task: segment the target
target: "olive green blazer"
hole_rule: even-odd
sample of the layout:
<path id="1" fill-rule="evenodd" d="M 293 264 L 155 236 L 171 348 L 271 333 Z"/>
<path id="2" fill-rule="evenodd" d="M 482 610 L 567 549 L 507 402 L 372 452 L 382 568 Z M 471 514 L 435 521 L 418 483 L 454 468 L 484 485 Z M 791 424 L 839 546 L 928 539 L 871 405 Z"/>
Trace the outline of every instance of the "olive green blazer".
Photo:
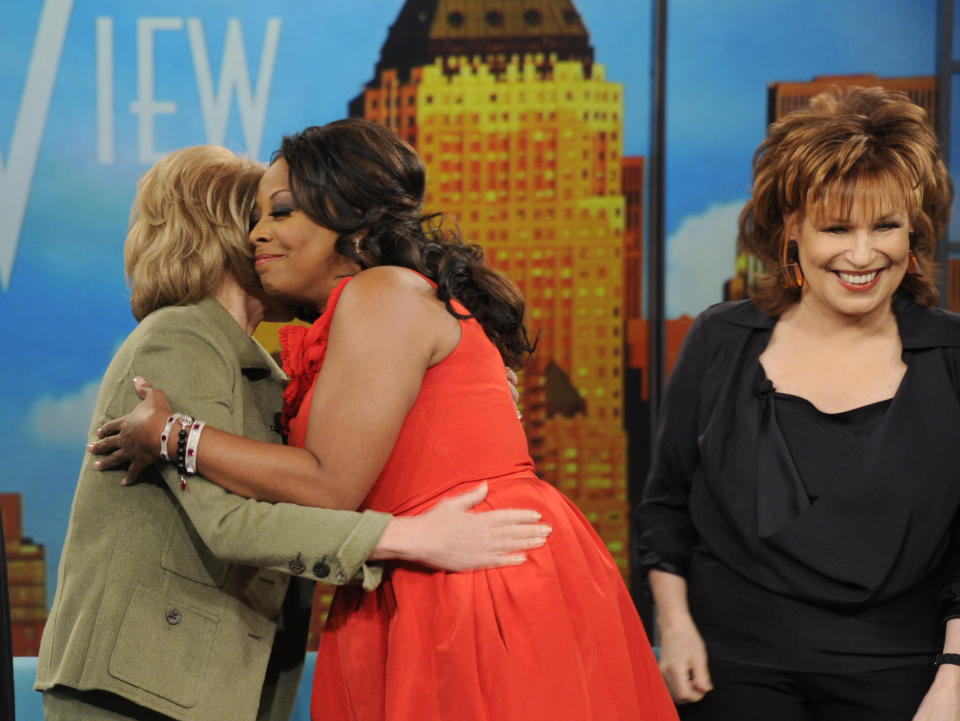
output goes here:
<path id="1" fill-rule="evenodd" d="M 290 575 L 340 584 L 357 577 L 369 589 L 379 584 L 380 570 L 364 565 L 390 517 L 384 514 L 340 511 L 258 502 L 233 495 L 198 476 L 190 477 L 184 491 L 172 464 L 153 464 L 132 488 L 119 485 L 124 471 L 97 472 L 88 454 L 82 465 L 58 573 L 57 591 L 41 643 L 36 688 L 42 690 L 61 685 L 80 690 L 98 689 L 112 692 L 150 709 L 184 721 L 254 720 L 263 697 L 260 718 L 287 719 L 292 711 L 302 668 L 310 594 L 301 583 L 290 584 Z M 89 435 L 106 420 L 128 413 L 138 402 L 131 378 L 139 375 L 165 390 L 174 408 L 219 428 L 260 440 L 280 441 L 271 425 L 281 405 L 285 376 L 259 344 L 249 337 L 214 298 L 196 304 L 165 308 L 148 315 L 125 341 L 110 364 L 101 385 Z"/>

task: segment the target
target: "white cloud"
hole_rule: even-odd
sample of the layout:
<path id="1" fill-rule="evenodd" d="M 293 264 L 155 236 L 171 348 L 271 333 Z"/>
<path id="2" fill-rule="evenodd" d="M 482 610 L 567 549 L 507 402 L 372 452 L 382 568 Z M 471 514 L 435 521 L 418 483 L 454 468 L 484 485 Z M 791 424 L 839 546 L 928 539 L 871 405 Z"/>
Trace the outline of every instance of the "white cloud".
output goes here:
<path id="1" fill-rule="evenodd" d="M 59 396 L 42 396 L 35 401 L 28 414 L 28 428 L 39 444 L 80 448 L 86 442 L 87 434 L 95 406 L 100 383 L 99 379 L 84 384 L 79 390 Z"/>
<path id="2" fill-rule="evenodd" d="M 694 316 L 711 304 L 722 300 L 723 284 L 734 274 L 736 254 L 737 220 L 746 200 L 741 200 L 725 204 L 714 204 L 701 214 L 686 217 L 680 226 L 667 240 L 666 263 L 666 303 L 667 317 L 677 317 L 685 314 Z"/>

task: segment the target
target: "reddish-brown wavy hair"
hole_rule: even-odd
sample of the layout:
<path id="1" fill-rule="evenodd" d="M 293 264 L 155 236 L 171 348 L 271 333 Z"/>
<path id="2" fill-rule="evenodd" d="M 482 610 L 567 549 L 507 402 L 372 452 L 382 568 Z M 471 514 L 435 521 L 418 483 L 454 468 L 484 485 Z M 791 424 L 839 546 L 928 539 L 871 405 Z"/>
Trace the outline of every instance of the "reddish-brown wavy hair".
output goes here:
<path id="1" fill-rule="evenodd" d="M 918 259 L 924 275 L 906 275 L 899 290 L 926 307 L 937 303 L 935 249 L 946 228 L 954 189 L 940 153 L 938 140 L 924 110 L 910 101 L 903 93 L 874 88 L 835 88 L 813 98 L 808 107 L 790 113 L 771 125 L 768 136 L 754 154 L 752 195 L 740 215 L 738 242 L 741 249 L 757 255 L 767 270 L 751 293 L 752 300 L 766 313 L 777 316 L 800 298 L 800 289 L 783 283 L 783 258 L 787 256 L 788 232 L 806 213 L 843 218 L 849 217 L 854 203 L 868 202 L 879 214 L 906 210 L 911 224 L 911 247 Z"/>

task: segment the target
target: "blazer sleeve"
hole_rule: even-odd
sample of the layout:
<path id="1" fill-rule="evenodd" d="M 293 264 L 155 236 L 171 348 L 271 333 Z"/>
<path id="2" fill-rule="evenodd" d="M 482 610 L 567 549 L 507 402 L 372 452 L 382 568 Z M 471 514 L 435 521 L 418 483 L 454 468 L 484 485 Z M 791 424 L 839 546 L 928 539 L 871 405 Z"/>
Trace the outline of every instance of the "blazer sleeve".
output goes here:
<path id="1" fill-rule="evenodd" d="M 166 485 L 209 550 L 222 561 L 282 571 L 340 585 L 359 577 L 367 590 L 379 585 L 382 569 L 366 564 L 391 515 L 369 511 L 363 513 L 260 502 L 235 495 L 198 475 L 190 478 L 187 488 L 181 490 L 179 476 L 172 463 L 157 463 L 145 471 L 141 482 L 162 482 Z M 167 327 L 146 332 L 134 352 L 128 378 L 140 375 L 165 391 L 173 407 L 222 430 L 243 433 L 240 409 L 233 408 L 236 384 L 244 382 L 238 362 L 227 357 L 201 328 Z"/>
<path id="2" fill-rule="evenodd" d="M 645 570 L 654 568 L 681 575 L 685 573 L 690 553 L 698 538 L 688 511 L 691 480 L 700 462 L 697 426 L 701 401 L 701 387 L 707 356 L 703 314 L 691 325 L 667 384 L 661 409 L 651 467 L 645 485 L 641 502 L 634 514 L 637 559 Z"/>

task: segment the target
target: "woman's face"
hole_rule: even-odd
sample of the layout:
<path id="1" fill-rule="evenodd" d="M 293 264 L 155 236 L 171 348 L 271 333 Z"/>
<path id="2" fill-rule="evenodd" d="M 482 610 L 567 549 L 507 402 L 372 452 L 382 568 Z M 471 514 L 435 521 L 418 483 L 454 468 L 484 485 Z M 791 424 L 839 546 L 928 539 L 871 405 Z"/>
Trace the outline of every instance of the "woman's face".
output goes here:
<path id="1" fill-rule="evenodd" d="M 316 223 L 296 206 L 289 185 L 289 167 L 282 158 L 274 162 L 262 177 L 258 188 L 250 238 L 255 254 L 255 266 L 266 292 L 288 301 L 321 309 L 332 291 L 343 277 L 360 272 L 360 266 L 334 250 L 337 233 Z"/>
<path id="2" fill-rule="evenodd" d="M 818 310 L 851 318 L 864 317 L 889 310 L 892 297 L 903 279 L 907 267 L 911 232 L 908 215 L 904 208 L 880 208 L 878 204 L 855 201 L 848 218 L 837 217 L 828 210 L 810 208 L 793 228 L 792 236 L 797 240 L 800 264 L 804 277 L 800 302 Z"/>

